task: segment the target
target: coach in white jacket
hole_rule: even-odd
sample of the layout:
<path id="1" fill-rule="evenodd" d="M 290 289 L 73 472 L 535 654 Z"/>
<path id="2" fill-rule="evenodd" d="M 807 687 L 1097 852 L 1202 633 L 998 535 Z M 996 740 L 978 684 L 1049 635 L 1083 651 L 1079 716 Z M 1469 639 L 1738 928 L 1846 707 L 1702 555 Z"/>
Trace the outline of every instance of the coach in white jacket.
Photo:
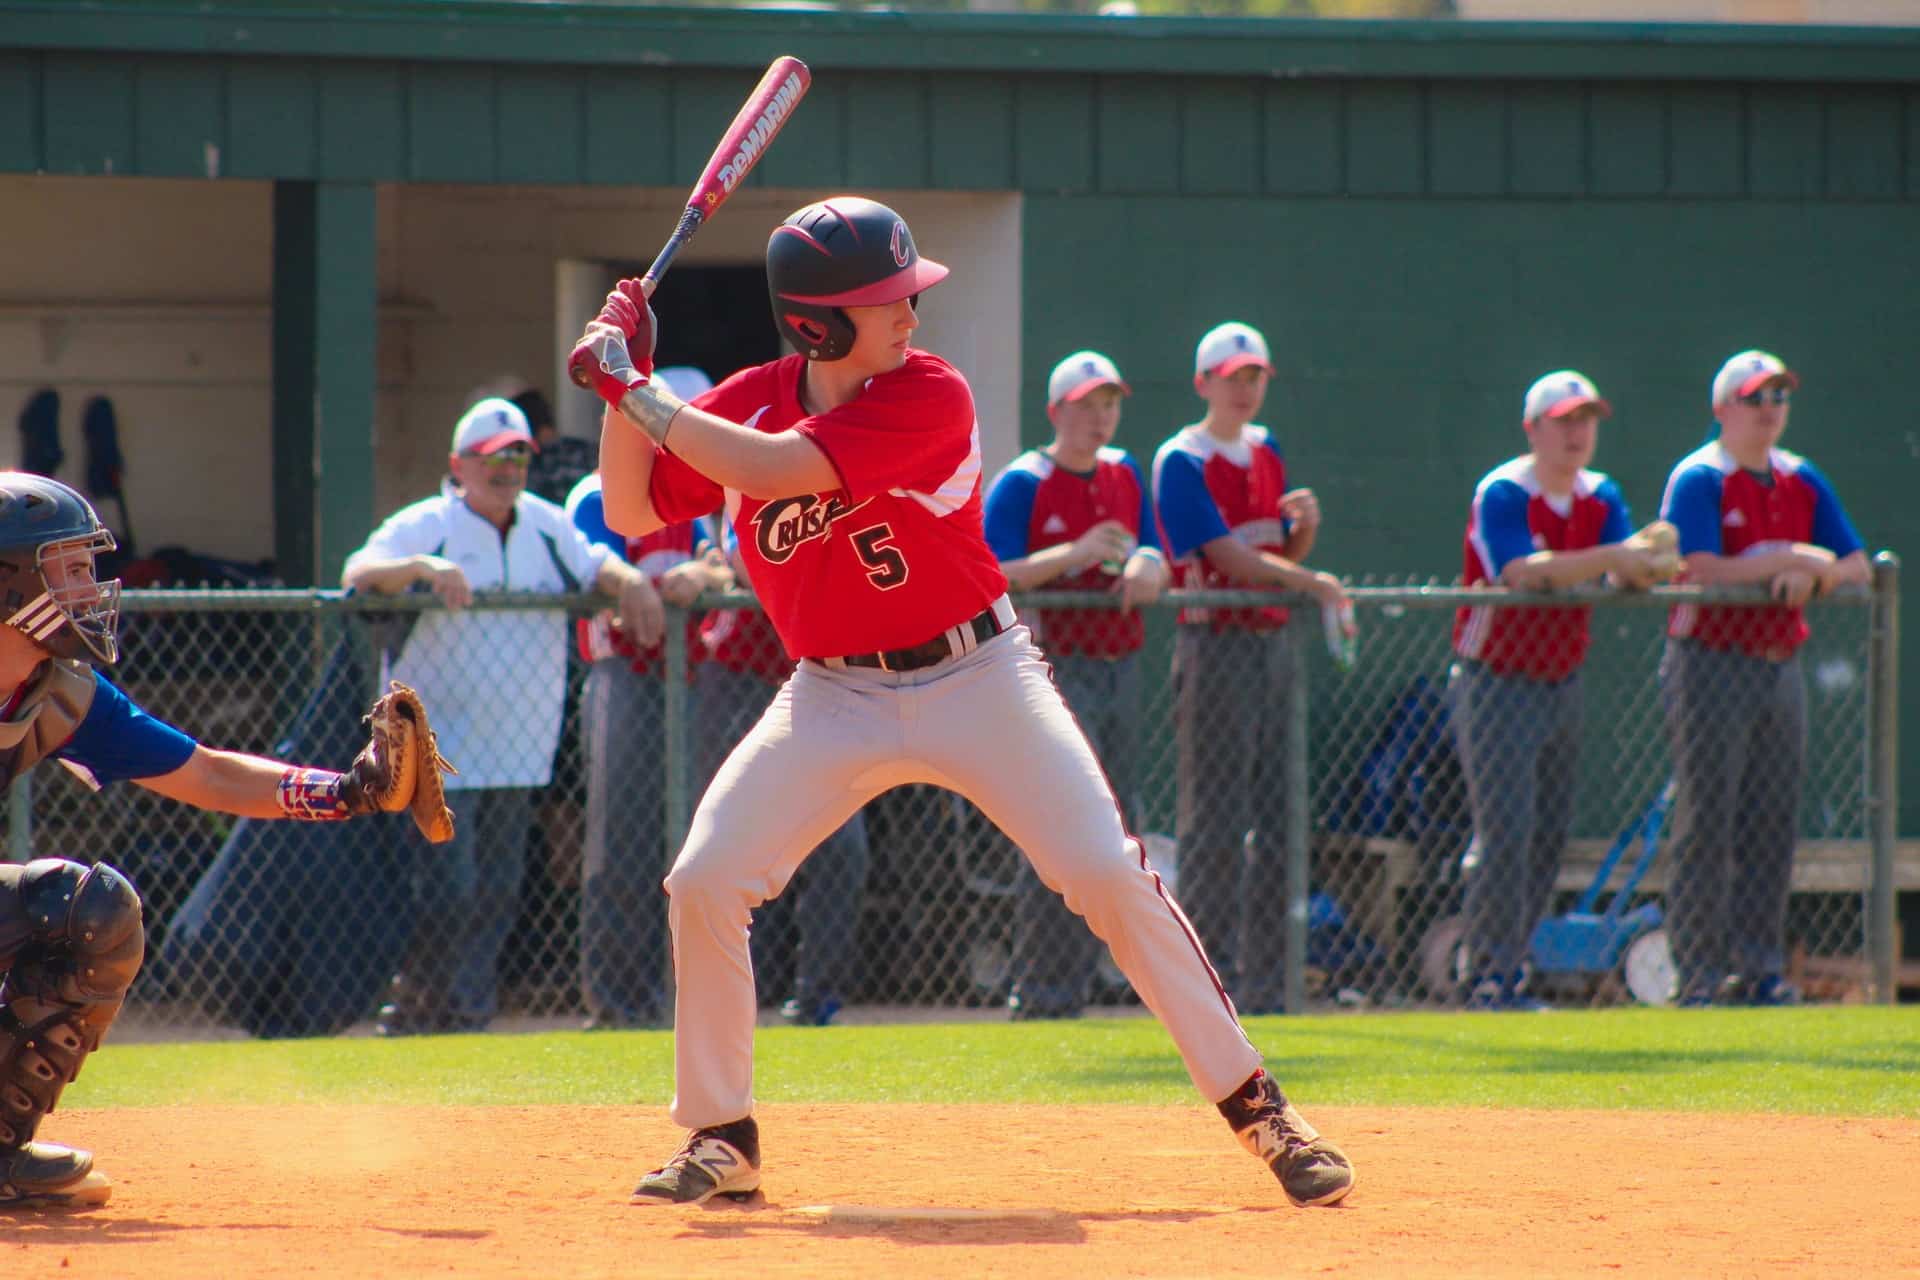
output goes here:
<path id="1" fill-rule="evenodd" d="M 524 490 L 534 443 L 524 413 L 510 401 L 489 397 L 470 407 L 455 427 L 449 461 L 452 480 L 438 493 L 391 515 L 345 563 L 343 586 L 379 594 L 430 588 L 449 608 L 420 614 L 390 674 L 416 688 L 432 709 L 441 752 L 461 770 L 446 780 L 457 833 L 446 847 L 417 843 L 413 880 L 414 937 L 391 1004 L 381 1010 L 379 1029 L 389 1035 L 480 1029 L 495 1013 L 497 958 L 517 911 L 533 788 L 548 784 L 562 719 L 569 634 L 564 610 L 466 612 L 475 591 L 563 592 L 595 587 L 618 600 L 622 622 L 644 643 L 657 643 L 665 628 L 661 601 L 647 578 L 584 537 L 555 505 Z"/>

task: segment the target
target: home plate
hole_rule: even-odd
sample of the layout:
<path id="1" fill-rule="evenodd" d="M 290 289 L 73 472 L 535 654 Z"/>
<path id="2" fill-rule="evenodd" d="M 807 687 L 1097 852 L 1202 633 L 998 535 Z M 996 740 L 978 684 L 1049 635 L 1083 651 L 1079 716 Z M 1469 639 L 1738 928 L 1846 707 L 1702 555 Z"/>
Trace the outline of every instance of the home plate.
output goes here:
<path id="1" fill-rule="evenodd" d="M 1064 1216 L 1060 1211 L 1045 1209 L 979 1209 L 940 1207 L 895 1207 L 852 1205 L 812 1205 L 794 1207 L 789 1212 L 811 1220 L 833 1224 L 949 1223 L 954 1224 L 1019 1223 L 1045 1223 L 1061 1220 Z"/>

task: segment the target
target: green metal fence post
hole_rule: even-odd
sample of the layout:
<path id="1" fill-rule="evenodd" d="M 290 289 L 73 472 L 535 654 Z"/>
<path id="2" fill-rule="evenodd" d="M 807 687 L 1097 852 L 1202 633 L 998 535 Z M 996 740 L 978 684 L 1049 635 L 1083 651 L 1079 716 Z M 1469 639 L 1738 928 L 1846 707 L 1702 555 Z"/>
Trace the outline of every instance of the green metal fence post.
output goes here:
<path id="1" fill-rule="evenodd" d="M 1869 650 L 1870 692 L 1868 701 L 1867 794 L 1872 870 L 1867 899 L 1867 935 L 1872 975 L 1872 999 L 1888 1005 L 1897 1001 L 1895 852 L 1898 805 L 1898 653 L 1899 557 L 1884 550 L 1874 558 Z"/>

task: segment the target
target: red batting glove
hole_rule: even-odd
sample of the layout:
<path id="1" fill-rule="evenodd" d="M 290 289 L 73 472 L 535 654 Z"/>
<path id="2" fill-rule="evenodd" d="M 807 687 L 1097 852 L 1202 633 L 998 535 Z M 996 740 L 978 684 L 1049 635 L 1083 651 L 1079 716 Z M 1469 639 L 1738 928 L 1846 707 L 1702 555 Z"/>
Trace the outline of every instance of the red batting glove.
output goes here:
<path id="1" fill-rule="evenodd" d="M 640 280 L 632 279 L 620 280 L 569 356 L 569 376 L 578 384 L 591 389 L 610 405 L 616 408 L 629 389 L 647 382 L 654 366 L 652 358 L 656 340 L 656 322 Z"/>

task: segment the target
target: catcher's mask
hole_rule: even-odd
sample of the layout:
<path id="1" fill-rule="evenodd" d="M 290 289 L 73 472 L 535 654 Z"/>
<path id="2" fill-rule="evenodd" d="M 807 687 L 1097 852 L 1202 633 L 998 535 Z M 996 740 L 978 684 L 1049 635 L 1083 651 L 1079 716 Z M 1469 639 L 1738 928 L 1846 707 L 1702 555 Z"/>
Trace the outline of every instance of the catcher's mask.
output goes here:
<path id="1" fill-rule="evenodd" d="M 905 222 L 892 208 L 861 196 L 837 196 L 800 208 L 772 232 L 767 249 L 767 271 L 774 318 L 782 335 L 810 360 L 832 361 L 844 358 L 852 348 L 856 331 L 845 306 L 882 305 L 913 297 L 948 276 L 948 267 L 920 256 Z"/>
<path id="2" fill-rule="evenodd" d="M 0 472 L 0 620 L 31 638 L 54 657 L 112 665 L 119 656 L 117 636 L 121 582 L 117 578 L 103 583 L 95 579 L 96 556 L 116 547 L 115 539 L 83 496 L 58 480 L 25 472 Z"/>

